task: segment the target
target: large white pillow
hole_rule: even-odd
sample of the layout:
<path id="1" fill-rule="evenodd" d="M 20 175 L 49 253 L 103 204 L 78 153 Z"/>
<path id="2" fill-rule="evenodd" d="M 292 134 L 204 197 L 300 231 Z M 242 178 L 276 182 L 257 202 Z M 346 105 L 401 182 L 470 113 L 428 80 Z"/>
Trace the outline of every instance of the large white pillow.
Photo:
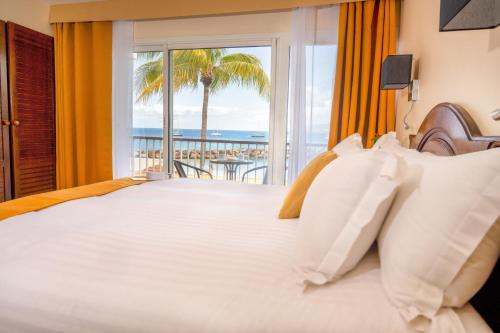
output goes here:
<path id="1" fill-rule="evenodd" d="M 390 206 L 397 188 L 396 176 L 398 172 L 398 160 L 394 155 L 380 151 L 371 151 L 367 150 L 339 156 L 322 170 L 315 179 L 307 193 L 302 209 L 299 223 L 298 260 L 296 269 L 300 278 L 300 282 L 320 285 L 339 278 L 350 270 L 354 268 L 373 243 Z"/>
<path id="2" fill-rule="evenodd" d="M 467 302 L 484 283 L 491 272 L 498 257 L 499 241 L 498 228 L 493 228 L 500 215 L 500 149 L 485 151 L 450 157 L 442 157 L 403 148 L 396 142 L 387 139 L 378 151 L 389 151 L 401 157 L 406 165 L 401 185 L 378 240 L 383 285 L 390 299 L 398 308 L 404 318 L 419 330 L 424 330 L 442 306 L 460 306 Z"/>
<path id="3" fill-rule="evenodd" d="M 451 283 L 444 292 L 443 306 L 461 308 L 469 301 L 474 294 L 478 292 L 485 283 L 494 267 L 500 254 L 500 217 L 481 241 L 474 251 L 469 257 Z M 430 153 L 420 153 L 416 151 L 403 148 L 398 141 L 394 132 L 390 132 L 382 136 L 373 147 L 375 149 L 382 149 L 396 154 L 404 159 L 405 156 L 413 156 L 417 158 L 423 154 L 427 155 Z"/>
<path id="4" fill-rule="evenodd" d="M 467 260 L 453 280 L 451 284 L 445 290 L 443 302 L 442 306 L 454 307 L 459 308 L 465 305 L 481 288 L 486 282 L 491 273 L 494 268 L 500 254 L 500 219 L 497 219 L 497 222 L 490 228 L 488 232 Z"/>

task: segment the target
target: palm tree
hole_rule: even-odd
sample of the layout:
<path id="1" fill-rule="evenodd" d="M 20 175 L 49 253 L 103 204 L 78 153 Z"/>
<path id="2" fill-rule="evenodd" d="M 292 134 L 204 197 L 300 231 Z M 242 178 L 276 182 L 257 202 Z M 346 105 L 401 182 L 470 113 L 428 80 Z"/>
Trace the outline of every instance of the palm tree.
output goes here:
<path id="1" fill-rule="evenodd" d="M 195 89 L 201 81 L 203 87 L 202 122 L 201 129 L 201 140 L 207 140 L 207 123 L 209 96 L 225 88 L 231 84 L 236 84 L 243 87 L 257 89 L 260 95 L 266 98 L 270 97 L 270 80 L 265 72 L 259 59 L 253 55 L 242 53 L 236 53 L 228 54 L 226 49 L 222 48 L 202 49 L 178 50 L 173 51 L 173 92 L 188 88 Z M 145 102 L 151 97 L 162 93 L 163 87 L 163 58 L 160 52 L 141 53 L 146 62 L 136 70 L 137 101 Z M 201 150 L 201 166 L 204 166 L 205 154 L 205 146 L 203 142 Z"/>

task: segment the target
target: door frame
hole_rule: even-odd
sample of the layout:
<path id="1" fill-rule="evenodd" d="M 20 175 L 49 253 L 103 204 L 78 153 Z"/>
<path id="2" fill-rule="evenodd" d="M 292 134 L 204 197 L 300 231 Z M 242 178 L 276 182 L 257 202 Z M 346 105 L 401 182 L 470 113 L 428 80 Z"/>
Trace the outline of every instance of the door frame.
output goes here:
<path id="1" fill-rule="evenodd" d="M 268 184 L 284 185 L 286 170 L 287 138 L 288 92 L 289 68 L 289 33 L 273 33 L 271 34 L 255 34 L 188 37 L 180 37 L 150 40 L 135 40 L 134 52 L 158 51 L 163 52 L 164 65 L 163 70 L 164 78 L 163 105 L 164 155 L 168 158 L 163 164 L 167 165 L 166 172 L 170 177 L 172 173 L 172 155 L 170 151 L 173 146 L 173 133 L 172 125 L 173 119 L 171 90 L 169 86 L 171 71 L 170 51 L 180 49 L 248 47 L 255 46 L 271 46 L 271 93 L 269 115 L 268 175 Z"/>
<path id="2" fill-rule="evenodd" d="M 4 175 L 0 175 L 3 179 L 4 188 L 0 188 L 4 195 L 3 194 L 5 200 L 11 200 L 11 170 L 10 165 L 11 161 L 10 154 L 10 127 L 9 106 L 8 83 L 8 77 L 7 72 L 8 68 L 7 63 L 7 36 L 6 23 L 0 20 L 0 137 L 0 148 L 3 152 L 3 156 L 0 162 L 4 165 L 0 165 L 0 171 Z"/>

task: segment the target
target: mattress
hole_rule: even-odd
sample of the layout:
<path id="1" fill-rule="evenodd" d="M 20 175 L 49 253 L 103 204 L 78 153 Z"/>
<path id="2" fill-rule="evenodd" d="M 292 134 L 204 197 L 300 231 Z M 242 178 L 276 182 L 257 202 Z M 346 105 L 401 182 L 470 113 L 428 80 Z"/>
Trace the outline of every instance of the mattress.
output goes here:
<path id="1" fill-rule="evenodd" d="M 286 189 L 278 186 L 265 186 L 196 180 L 177 179 L 153 182 L 124 189 L 104 196 L 78 200 L 8 219 L 0 223 L 0 332 L 197 332 L 340 332 L 412 332 L 385 296 L 381 283 L 377 249 L 372 249 L 357 267 L 338 282 L 305 290 L 297 284 L 293 270 L 297 220 L 278 220 L 276 216 Z M 489 332 L 488 328 L 471 305 L 452 312 L 469 332 Z M 445 313 L 433 328 L 435 332 L 449 332 L 451 327 L 447 322 L 449 314 Z"/>

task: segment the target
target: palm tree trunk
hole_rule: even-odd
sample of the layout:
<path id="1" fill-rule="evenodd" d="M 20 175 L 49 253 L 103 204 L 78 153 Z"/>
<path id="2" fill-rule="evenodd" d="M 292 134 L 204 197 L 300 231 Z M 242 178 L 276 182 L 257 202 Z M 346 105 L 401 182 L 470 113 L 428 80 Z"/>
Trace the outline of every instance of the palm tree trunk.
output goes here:
<path id="1" fill-rule="evenodd" d="M 209 85 L 204 83 L 204 93 L 203 100 L 202 113 L 201 136 L 202 141 L 205 140 L 207 139 L 207 125 L 208 111 L 209 89 Z M 205 161 L 206 147 L 206 143 L 202 142 L 201 145 L 200 168 L 204 168 Z"/>

